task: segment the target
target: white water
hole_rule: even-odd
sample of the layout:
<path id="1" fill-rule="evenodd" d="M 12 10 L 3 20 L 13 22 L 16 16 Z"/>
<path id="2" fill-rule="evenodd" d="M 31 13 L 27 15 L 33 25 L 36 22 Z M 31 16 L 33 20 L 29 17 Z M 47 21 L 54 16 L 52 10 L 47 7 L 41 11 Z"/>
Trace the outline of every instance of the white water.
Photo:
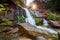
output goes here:
<path id="1" fill-rule="evenodd" d="M 36 26 L 37 28 L 42 30 L 45 31 L 50 32 L 48 33 L 53 33 L 57 34 L 57 31 L 53 30 L 53 29 L 40 26 Z"/>
<path id="2" fill-rule="evenodd" d="M 26 17 L 27 15 L 26 22 L 27 22 L 34 26 L 36 25 L 35 22 L 35 21 L 30 14 L 29 10 L 26 8 L 23 9 L 26 11 Z"/>
<path id="3" fill-rule="evenodd" d="M 43 20 L 43 24 L 44 26 L 48 26 L 48 21 L 44 19 Z"/>
<path id="4" fill-rule="evenodd" d="M 53 34 L 57 34 L 57 31 L 53 30 L 53 29 L 40 26 L 37 26 L 34 19 L 33 18 L 30 14 L 29 10 L 26 8 L 23 9 L 26 11 L 26 17 L 27 15 L 26 22 L 27 22 L 39 29 L 43 29 L 41 30 L 46 31 Z M 43 18 L 44 25 L 47 26 L 48 24 L 48 22 L 44 19 Z"/>
<path id="5" fill-rule="evenodd" d="M 43 20 L 43 24 L 44 26 L 48 26 L 48 21 L 44 18 L 40 18 Z M 37 10 L 35 13 L 36 17 L 43 17 L 42 13 L 39 13 Z"/>

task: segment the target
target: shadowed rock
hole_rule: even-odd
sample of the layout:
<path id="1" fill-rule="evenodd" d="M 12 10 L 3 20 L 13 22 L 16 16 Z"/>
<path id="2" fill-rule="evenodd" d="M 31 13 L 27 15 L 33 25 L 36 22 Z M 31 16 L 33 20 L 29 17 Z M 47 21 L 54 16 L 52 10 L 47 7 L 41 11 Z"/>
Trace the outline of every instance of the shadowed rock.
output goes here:
<path id="1" fill-rule="evenodd" d="M 53 21 L 51 20 L 49 21 L 52 26 L 56 27 L 60 27 L 60 23 L 57 21 Z"/>

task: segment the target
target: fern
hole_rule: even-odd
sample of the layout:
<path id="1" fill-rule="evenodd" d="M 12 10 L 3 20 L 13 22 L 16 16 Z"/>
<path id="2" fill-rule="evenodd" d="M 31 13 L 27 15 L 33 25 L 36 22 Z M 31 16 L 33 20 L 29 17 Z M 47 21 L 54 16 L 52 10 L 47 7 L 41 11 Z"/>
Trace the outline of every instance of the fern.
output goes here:
<path id="1" fill-rule="evenodd" d="M 51 12 L 48 16 L 47 19 L 52 20 L 56 19 L 56 14 L 55 14 Z"/>

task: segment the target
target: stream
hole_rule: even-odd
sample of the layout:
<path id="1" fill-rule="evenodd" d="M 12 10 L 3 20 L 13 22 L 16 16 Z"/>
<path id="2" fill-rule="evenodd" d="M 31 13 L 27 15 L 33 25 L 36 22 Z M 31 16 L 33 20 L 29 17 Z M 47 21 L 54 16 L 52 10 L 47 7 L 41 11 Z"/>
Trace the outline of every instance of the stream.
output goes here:
<path id="1" fill-rule="evenodd" d="M 27 8 L 24 8 L 24 9 L 26 12 L 26 17 L 27 15 L 26 22 L 26 23 L 30 23 L 31 25 L 36 26 L 35 20 L 34 20 L 29 11 Z"/>
<path id="2" fill-rule="evenodd" d="M 37 28 L 38 29 L 42 30 L 44 32 L 42 33 L 47 33 L 51 34 L 51 36 L 58 38 L 58 32 L 56 30 L 49 28 L 36 25 L 34 18 L 32 17 L 30 13 L 28 8 L 22 8 L 25 10 L 27 18 L 26 19 L 26 23 L 28 23 Z M 44 26 L 48 26 L 48 21 L 47 23 L 46 19 L 43 18 L 43 20 Z M 38 39 L 36 40 L 44 40 L 40 38 L 42 37 L 39 36 L 35 37 Z"/>

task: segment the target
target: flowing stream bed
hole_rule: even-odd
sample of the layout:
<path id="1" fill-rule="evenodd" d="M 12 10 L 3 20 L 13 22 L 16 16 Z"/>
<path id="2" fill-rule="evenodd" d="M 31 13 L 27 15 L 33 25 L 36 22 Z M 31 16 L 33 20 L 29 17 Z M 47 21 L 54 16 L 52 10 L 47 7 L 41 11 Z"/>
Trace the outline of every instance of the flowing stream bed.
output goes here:
<path id="1" fill-rule="evenodd" d="M 28 8 L 24 8 L 24 9 L 26 13 L 27 18 L 26 19 L 26 23 L 24 24 L 19 24 L 23 26 L 23 28 L 25 28 L 28 32 L 29 30 L 29 34 L 36 36 L 36 39 L 38 40 L 44 40 L 44 38 L 43 37 L 47 38 L 47 40 L 58 40 L 58 33 L 55 29 L 44 27 L 36 25 L 35 21 L 31 15 Z M 43 20 L 44 25 L 48 25 L 47 21 L 44 19 Z M 42 39 L 42 38 L 43 38 L 43 39 Z"/>

